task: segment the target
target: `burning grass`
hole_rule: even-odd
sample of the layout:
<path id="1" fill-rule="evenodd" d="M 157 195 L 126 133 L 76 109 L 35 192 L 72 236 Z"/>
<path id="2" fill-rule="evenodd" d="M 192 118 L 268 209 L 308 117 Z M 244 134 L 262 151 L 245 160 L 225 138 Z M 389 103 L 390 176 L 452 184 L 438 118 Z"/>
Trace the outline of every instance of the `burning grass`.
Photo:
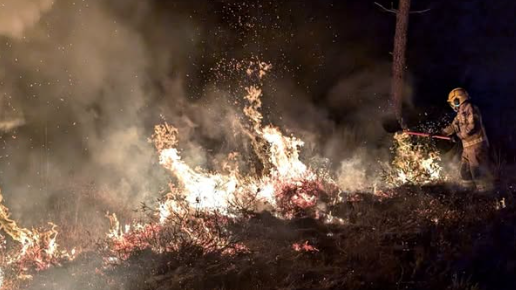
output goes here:
<path id="1" fill-rule="evenodd" d="M 430 139 L 424 140 L 419 139 L 414 143 L 414 137 L 401 132 L 394 135 L 394 143 L 391 149 L 394 157 L 390 166 L 384 171 L 384 181 L 389 185 L 395 187 L 407 184 L 418 185 L 424 185 L 441 182 L 446 179 L 443 169 L 440 163 L 441 159 L 440 155 L 437 149 Z"/>
<path id="2" fill-rule="evenodd" d="M 223 235 L 232 241 L 224 247 L 208 251 L 202 245 L 187 239 L 175 249 L 163 252 L 154 251 L 150 248 L 133 251 L 123 263 L 107 267 L 99 258 L 91 265 L 92 258 L 83 256 L 62 268 L 45 272 L 35 278 L 30 289 L 74 289 L 81 281 L 90 280 L 90 285 L 82 285 L 81 289 L 147 289 L 151 290 L 188 289 L 469 289 L 514 289 L 515 284 L 512 278 L 516 263 L 516 214 L 509 200 L 504 208 L 496 198 L 477 197 L 467 192 L 451 193 L 447 186 L 397 188 L 395 196 L 383 199 L 367 194 L 359 194 L 355 200 L 336 204 L 331 208 L 344 223 L 329 224 L 312 216 L 297 217 L 289 220 L 278 218 L 266 211 L 236 218 L 232 222 L 220 221 L 225 229 Z M 162 239 L 149 239 L 154 248 L 178 239 L 173 233 Z M 57 271 L 63 271 L 68 279 L 55 279 Z M 73 277 L 73 284 L 68 278 Z"/>
<path id="3" fill-rule="evenodd" d="M 2 254 L 0 260 L 3 267 L 0 270 L 0 287 L 7 289 L 16 288 L 22 280 L 32 279 L 32 273 L 46 270 L 53 266 L 59 265 L 64 262 L 75 259 L 75 251 L 74 249 L 69 252 L 60 248 L 57 242 L 58 233 L 57 228 L 54 224 L 50 223 L 47 228 L 31 229 L 27 229 L 19 226 L 14 220 L 10 219 L 10 214 L 8 208 L 0 204 L 0 228 L 6 233 L 7 237 L 0 235 L 1 251 Z M 14 243 L 6 244 L 8 239 Z M 2 196 L 0 192 L 0 201 L 1 203 Z"/>
<path id="4" fill-rule="evenodd" d="M 49 268 L 63 261 L 66 265 L 39 275 L 29 285 L 30 289 L 208 289 L 396 289 L 403 288 L 440 289 L 453 286 L 453 275 L 457 274 L 459 286 L 469 287 L 464 275 L 476 272 L 468 257 L 474 257 L 479 246 L 477 236 L 498 225 L 513 213 L 491 199 L 472 201 L 458 195 L 446 195 L 450 191 L 444 187 L 422 187 L 444 181 L 438 155 L 430 144 L 415 143 L 405 134 L 395 134 L 394 159 L 386 172 L 385 185 L 373 194 L 354 194 L 342 192 L 326 168 L 313 168 L 301 161 L 299 152 L 304 144 L 302 140 L 284 134 L 278 127 L 262 124 L 260 82 L 271 66 L 260 62 L 252 62 L 245 73 L 257 83 L 245 88 L 247 104 L 243 111 L 248 123 L 241 126 L 251 141 L 254 157 L 261 162 L 261 172 L 242 172 L 238 165 L 244 162 L 237 152 L 229 154 L 221 172 L 192 167 L 183 160 L 179 145 L 180 133 L 173 125 L 166 123 L 157 125 L 152 140 L 157 150 L 159 162 L 174 178 L 167 193 L 153 209 L 147 207 L 146 218 L 121 224 L 115 213 L 108 215 L 111 228 L 96 250 L 83 253 L 75 262 L 69 262 L 75 257 L 57 249 L 55 228 L 45 232 L 19 228 L 8 219 L 7 208 L 3 214 L 4 228 L 10 236 L 21 244 L 20 257 L 28 257 L 30 268 L 9 267 L 17 275 L 4 284 L 4 289 L 16 288 L 10 281 L 19 281 L 27 273 Z"/>

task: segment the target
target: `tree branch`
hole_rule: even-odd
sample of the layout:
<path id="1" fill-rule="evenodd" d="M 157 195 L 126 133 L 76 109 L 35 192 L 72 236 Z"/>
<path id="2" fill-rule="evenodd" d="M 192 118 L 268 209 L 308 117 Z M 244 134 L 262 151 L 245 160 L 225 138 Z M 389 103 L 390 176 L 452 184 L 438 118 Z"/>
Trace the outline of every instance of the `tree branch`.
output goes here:
<path id="1" fill-rule="evenodd" d="M 429 8 L 428 9 L 413 11 L 408 12 L 411 14 L 422 14 L 428 12 L 432 10 L 433 9 Z"/>
<path id="2" fill-rule="evenodd" d="M 374 4 L 380 7 L 380 9 L 384 10 L 383 11 L 396 14 L 399 11 L 393 8 L 389 9 L 385 7 L 379 3 L 378 2 L 374 2 Z"/>
<path id="3" fill-rule="evenodd" d="M 397 14 L 395 13 L 398 13 L 398 10 L 393 8 L 389 9 L 385 7 L 379 3 L 378 2 L 374 2 L 374 4 L 378 6 L 379 8 L 385 12 Z M 411 14 L 422 14 L 428 12 L 432 10 L 433 9 L 429 8 L 428 9 L 413 11 L 408 12 Z"/>

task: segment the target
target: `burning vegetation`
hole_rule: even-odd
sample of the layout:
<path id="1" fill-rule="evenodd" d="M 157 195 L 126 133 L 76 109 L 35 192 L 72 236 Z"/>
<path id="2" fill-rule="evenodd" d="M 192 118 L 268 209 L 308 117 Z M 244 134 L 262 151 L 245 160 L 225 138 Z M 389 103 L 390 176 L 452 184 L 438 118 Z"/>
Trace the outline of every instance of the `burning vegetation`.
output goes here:
<path id="1" fill-rule="evenodd" d="M 246 87 L 244 115 L 247 119 L 243 135 L 250 139 L 255 162 L 259 162 L 260 171 L 242 171 L 239 165 L 247 162 L 238 151 L 228 155 L 220 172 L 192 167 L 183 160 L 179 146 L 181 131 L 167 122 L 157 125 L 151 139 L 157 151 L 159 163 L 170 173 L 173 180 L 155 208 L 146 210 L 146 217 L 122 225 L 115 213 L 106 215 L 111 227 L 105 238 L 97 242 L 96 251 L 65 250 L 57 245 L 58 227 L 50 223 L 50 229 L 25 229 L 9 218 L 8 209 L 2 204 L 0 214 L 3 232 L 8 236 L 2 236 L 2 289 L 16 289 L 22 287 L 33 289 L 63 289 L 52 280 L 52 271 L 70 271 L 75 289 L 238 289 L 335 289 L 348 286 L 353 289 L 400 288 L 437 289 L 432 287 L 445 285 L 450 289 L 475 289 L 471 278 L 476 269 L 466 267 L 456 272 L 446 271 L 478 249 L 477 238 L 466 239 L 462 248 L 450 241 L 466 233 L 453 233 L 455 225 L 460 224 L 463 229 L 476 233 L 483 231 L 479 225 L 483 223 L 498 227 L 503 216 L 508 216 L 505 199 L 501 202 L 487 198 L 468 204 L 460 194 L 444 195 L 448 190 L 443 186 L 446 176 L 440 163 L 440 154 L 431 142 L 424 142 L 402 133 L 395 134 L 392 147 L 393 159 L 390 164 L 377 164 L 383 171 L 382 178 L 375 181 L 374 191 L 369 193 L 347 192 L 339 188 L 328 168 L 317 168 L 303 162 L 300 157 L 303 141 L 293 136 L 287 136 L 277 127 L 263 124 L 260 82 L 272 67 L 266 63 L 252 61 L 245 72 L 254 84 Z M 426 281 L 427 271 L 433 271 L 437 281 Z M 470 257 L 483 259 L 482 252 Z"/>
<path id="2" fill-rule="evenodd" d="M 244 113 L 249 119 L 250 126 L 246 133 L 251 139 L 257 159 L 263 161 L 262 175 L 253 175 L 240 172 L 238 165 L 241 161 L 237 152 L 230 154 L 224 166 L 225 172 L 209 172 L 200 168 L 192 168 L 181 159 L 180 151 L 177 147 L 179 130 L 169 124 L 157 125 L 152 139 L 159 154 L 159 163 L 167 169 L 177 180 L 177 184 L 170 184 L 170 191 L 160 202 L 154 213 L 155 221 L 147 224 L 133 224 L 121 229 L 115 215 L 110 216 L 113 227 L 109 237 L 113 238 L 116 253 L 124 252 L 123 258 L 113 257 L 109 261 L 119 261 L 129 258 L 131 251 L 149 249 L 159 253 L 177 251 L 185 244 L 199 246 L 207 253 L 219 251 L 230 254 L 248 250 L 245 245 L 231 239 L 229 228 L 231 224 L 240 223 L 251 215 L 264 210 L 271 212 L 279 219 L 291 219 L 295 217 L 312 216 L 325 220 L 335 220 L 330 212 L 326 211 L 326 204 L 339 198 L 338 188 L 328 175 L 320 175 L 299 159 L 299 151 L 303 143 L 300 139 L 286 136 L 276 127 L 262 125 L 261 102 L 261 89 L 257 86 L 246 87 L 248 105 L 244 109 Z M 260 62 L 251 62 L 247 74 L 251 77 L 263 78 L 271 66 Z M 166 242 L 146 243 L 137 241 L 148 240 L 148 236 Z M 165 239 L 160 238 L 165 233 Z M 156 248 L 151 245 L 161 245 Z"/>
<path id="3" fill-rule="evenodd" d="M 283 290 L 328 289 L 516 290 L 516 222 L 513 173 L 505 167 L 514 146 L 513 110 L 510 95 L 514 53 L 511 35 L 514 1 L 434 1 L 427 11 L 421 2 L 410 8 L 410 0 L 401 0 L 390 9 L 368 1 L 302 1 L 0 0 L 0 186 L 5 192 L 0 197 L 0 290 L 74 290 L 279 289 Z M 465 173 L 454 167 L 443 145 L 461 147 L 451 141 L 462 138 L 461 120 L 435 136 L 450 121 L 444 112 L 446 87 L 460 83 L 466 86 L 481 109 L 471 123 L 481 123 L 482 138 L 476 140 L 496 151 L 499 180 L 494 191 L 482 196 L 459 185 L 457 175 Z M 447 100 L 455 111 L 470 96 L 463 88 Z M 388 113 L 395 114 L 393 129 L 382 122 Z M 464 155 L 487 157 L 487 148 Z M 474 162 L 462 162 L 474 178 Z M 390 32 L 395 18 L 397 22 L 394 40 Z"/>
<path id="4" fill-rule="evenodd" d="M 406 184 L 423 185 L 445 181 L 445 177 L 442 166 L 440 163 L 441 159 L 440 155 L 435 145 L 428 141 L 422 140 L 418 140 L 418 142 L 414 142 L 413 137 L 404 133 L 396 133 L 394 136 L 394 143 L 392 148 L 392 152 L 394 157 L 390 167 L 386 170 L 385 181 L 392 186 L 400 186 Z"/>
<path id="5" fill-rule="evenodd" d="M 66 261 L 72 261 L 75 257 L 75 248 L 69 252 L 61 249 L 57 243 L 57 237 L 58 235 L 57 226 L 50 222 L 48 229 L 34 229 L 30 230 L 19 226 L 14 220 L 10 219 L 9 209 L 0 203 L 0 229 L 7 235 L 0 235 L 2 258 L 1 256 L 0 283 L 3 289 L 11 289 L 16 288 L 20 280 L 32 279 L 32 271 L 41 271 L 46 270 L 53 266 L 57 266 Z M 1 192 L 0 194 L 0 201 L 1 203 Z"/>

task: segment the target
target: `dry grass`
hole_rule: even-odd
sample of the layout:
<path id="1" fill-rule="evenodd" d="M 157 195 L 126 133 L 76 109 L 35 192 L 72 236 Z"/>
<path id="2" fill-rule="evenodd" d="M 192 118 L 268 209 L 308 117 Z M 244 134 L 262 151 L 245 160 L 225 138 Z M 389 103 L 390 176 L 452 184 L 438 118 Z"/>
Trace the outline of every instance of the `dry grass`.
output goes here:
<path id="1" fill-rule="evenodd" d="M 369 195 L 363 195 L 356 201 L 339 204 L 332 210 L 346 222 L 341 225 L 328 225 L 309 217 L 301 217 L 288 221 L 280 220 L 265 212 L 251 216 L 231 225 L 230 232 L 235 241 L 245 244 L 249 251 L 226 256 L 221 250 L 207 253 L 195 245 L 185 244 L 180 250 L 159 255 L 147 250 L 135 253 L 125 264 L 101 271 L 101 259 L 94 254 L 85 255 L 69 265 L 38 275 L 31 289 L 92 289 L 157 290 L 188 289 L 447 289 L 459 290 L 488 289 L 516 289 L 516 283 L 512 275 L 516 270 L 516 216 L 512 204 L 503 209 L 495 197 L 478 197 L 466 192 L 452 192 L 445 187 L 410 188 L 406 187 L 397 189 L 393 198 L 381 200 Z M 292 248 L 292 244 L 307 241 L 319 251 L 299 252 Z"/>

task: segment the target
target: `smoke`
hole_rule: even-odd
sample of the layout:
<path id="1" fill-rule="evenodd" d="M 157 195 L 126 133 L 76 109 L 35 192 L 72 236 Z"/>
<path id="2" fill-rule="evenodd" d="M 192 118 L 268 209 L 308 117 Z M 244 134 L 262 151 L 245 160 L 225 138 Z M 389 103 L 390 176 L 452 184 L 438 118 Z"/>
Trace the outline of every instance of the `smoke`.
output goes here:
<path id="1" fill-rule="evenodd" d="M 25 124 L 25 120 L 24 116 L 23 111 L 19 110 L 18 100 L 14 97 L 16 94 L 13 89 L 10 85 L 10 80 L 8 80 L 8 74 L 4 67 L 0 67 L 0 133 L 4 132 L 8 132 L 20 126 Z"/>
<path id="2" fill-rule="evenodd" d="M 389 91 L 390 85 L 390 65 L 383 63 L 371 68 L 364 68 L 351 74 L 342 76 L 330 87 L 324 96 L 324 106 L 315 106 L 308 95 L 292 82 L 274 81 L 267 92 L 277 106 L 274 110 L 275 114 L 271 118 L 273 123 L 301 138 L 306 144 L 302 152 L 308 158 L 315 157 L 329 159 L 331 168 L 335 174 L 337 183 L 345 192 L 370 191 L 376 183 L 380 183 L 380 163 L 388 161 L 392 136 L 385 131 L 382 124 L 383 119 L 388 116 Z M 284 96 L 279 98 L 275 96 Z"/>
<path id="3" fill-rule="evenodd" d="M 43 14 L 47 12 L 51 9 L 54 2 L 53 0 L 2 0 L 0 3 L 0 35 L 4 35 L 10 37 L 18 39 L 23 38 L 25 32 L 34 26 L 39 21 Z"/>
<path id="4" fill-rule="evenodd" d="M 202 98 L 192 99 L 193 94 L 187 91 L 195 60 L 201 58 L 198 46 L 202 27 L 181 9 L 190 10 L 189 6 L 163 13 L 154 1 L 104 1 L 72 2 L 62 0 L 56 2 L 40 19 L 24 29 L 22 38 L 9 36 L 6 47 L 1 48 L 0 91 L 4 92 L 0 104 L 0 113 L 3 145 L 0 166 L 0 182 L 15 218 L 37 224 L 50 219 L 59 224 L 57 204 L 69 204 L 78 220 L 88 220 L 89 207 L 94 207 L 99 214 L 94 218 L 103 219 L 106 211 L 122 211 L 126 208 L 135 208 L 160 196 L 170 177 L 157 163 L 156 152 L 148 139 L 152 133 L 153 126 L 164 119 L 180 129 L 180 143 L 185 161 L 193 166 L 214 167 L 233 149 L 247 147 L 243 143 L 239 109 L 234 103 L 233 93 L 216 87 L 217 79 L 198 86 L 203 88 Z M 93 193 L 84 198 L 84 188 L 89 188 Z M 34 6 L 17 6 L 31 11 Z"/>
<path id="5" fill-rule="evenodd" d="M 375 186 L 374 179 L 369 176 L 367 168 L 369 164 L 363 156 L 356 154 L 349 159 L 343 160 L 340 165 L 338 172 L 338 177 L 336 181 L 340 188 L 346 192 L 369 192 Z"/>

